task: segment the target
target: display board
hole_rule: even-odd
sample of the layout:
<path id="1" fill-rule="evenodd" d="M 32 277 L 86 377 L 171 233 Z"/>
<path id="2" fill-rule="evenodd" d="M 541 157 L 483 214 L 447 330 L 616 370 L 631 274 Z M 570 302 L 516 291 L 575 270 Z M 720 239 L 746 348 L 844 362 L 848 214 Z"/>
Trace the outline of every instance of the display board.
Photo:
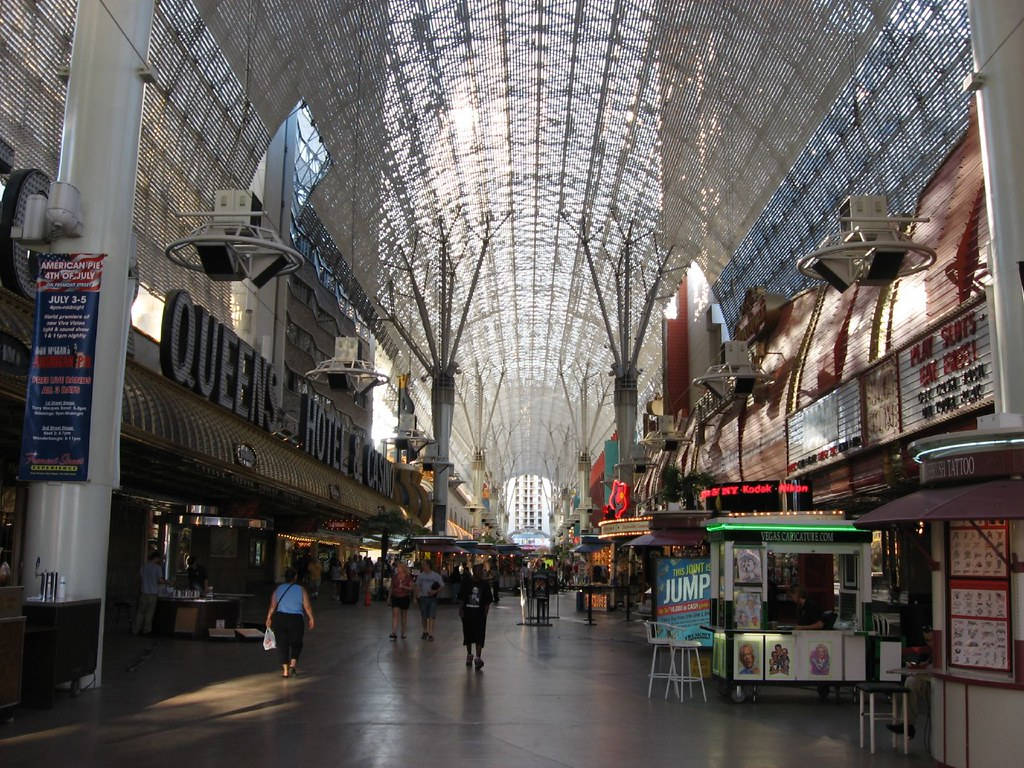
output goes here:
<path id="1" fill-rule="evenodd" d="M 712 632 L 701 627 L 710 624 L 711 592 L 711 563 L 709 558 L 658 558 L 656 569 L 656 585 L 655 620 L 660 623 L 669 624 L 680 628 L 684 639 L 698 641 L 705 647 L 712 647 Z"/>
<path id="2" fill-rule="evenodd" d="M 857 380 L 851 380 L 829 393 L 819 398 L 812 404 L 791 415 L 787 420 L 788 473 L 792 474 L 841 460 L 847 452 L 862 445 L 861 403 L 860 385 Z"/>
<path id="3" fill-rule="evenodd" d="M 1001 519 L 977 522 L 952 523 L 949 527 L 949 580 L 948 584 L 949 628 L 949 664 L 958 667 L 1005 671 L 1011 670 L 1011 647 L 1012 635 L 1009 618 L 1008 524 Z"/>

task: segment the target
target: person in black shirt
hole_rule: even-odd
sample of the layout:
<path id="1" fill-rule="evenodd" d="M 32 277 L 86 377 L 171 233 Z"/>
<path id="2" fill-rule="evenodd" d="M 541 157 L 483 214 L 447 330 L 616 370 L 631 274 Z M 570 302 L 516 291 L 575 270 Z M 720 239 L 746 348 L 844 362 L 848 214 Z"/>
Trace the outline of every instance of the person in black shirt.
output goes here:
<path id="1" fill-rule="evenodd" d="M 794 629 L 807 630 L 822 629 L 825 625 L 823 619 L 823 612 L 814 602 L 807 599 L 806 590 L 802 587 L 796 586 L 790 590 L 790 598 L 797 607 L 797 618 Z"/>
<path id="2" fill-rule="evenodd" d="M 462 620 L 464 644 L 467 650 L 466 667 L 473 666 L 478 670 L 484 666 L 482 651 L 485 642 L 487 614 L 492 600 L 491 586 L 484 573 L 482 565 L 476 563 L 472 570 L 472 578 L 463 578 L 460 585 L 459 600 L 459 615 Z M 474 644 L 476 648 L 476 658 L 472 657 Z"/>

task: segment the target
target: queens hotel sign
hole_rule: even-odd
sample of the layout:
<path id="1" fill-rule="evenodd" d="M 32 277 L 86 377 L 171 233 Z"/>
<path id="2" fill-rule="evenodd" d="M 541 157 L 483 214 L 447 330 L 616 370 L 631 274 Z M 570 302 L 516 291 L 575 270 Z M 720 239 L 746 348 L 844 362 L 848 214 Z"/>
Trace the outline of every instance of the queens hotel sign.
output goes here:
<path id="1" fill-rule="evenodd" d="M 164 375 L 267 431 L 274 432 L 280 420 L 282 408 L 278 393 L 277 373 L 272 364 L 202 307 L 194 304 L 186 290 L 168 293 L 163 315 L 160 354 L 161 368 Z M 318 460 L 338 470 L 385 497 L 392 493 L 392 465 L 356 432 L 347 428 L 334 409 L 309 396 L 303 396 L 300 417 L 300 435 L 304 450 Z"/>

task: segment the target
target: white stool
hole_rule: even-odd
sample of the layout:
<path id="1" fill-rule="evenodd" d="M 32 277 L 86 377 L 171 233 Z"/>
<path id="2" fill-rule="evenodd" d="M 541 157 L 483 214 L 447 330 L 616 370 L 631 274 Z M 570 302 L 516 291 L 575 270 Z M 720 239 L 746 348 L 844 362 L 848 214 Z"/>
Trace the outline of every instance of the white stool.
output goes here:
<path id="1" fill-rule="evenodd" d="M 671 634 L 671 626 L 651 621 L 644 621 L 648 644 L 652 647 L 652 656 L 649 677 L 648 698 L 650 698 L 654 679 L 669 679 L 673 671 L 663 672 L 657 671 L 658 651 L 662 649 L 668 649 L 672 655 L 669 645 Z"/>
<path id="2" fill-rule="evenodd" d="M 860 747 L 864 748 L 864 734 L 865 718 L 867 718 L 870 731 L 870 753 L 875 754 L 875 722 L 879 721 L 897 723 L 898 698 L 902 697 L 903 745 L 903 753 L 908 754 L 909 744 L 908 700 L 909 689 L 899 683 L 887 682 L 862 682 L 855 686 L 859 694 L 859 727 Z M 880 713 L 876 711 L 875 700 L 875 694 L 891 695 L 891 713 Z M 893 749 L 897 747 L 897 735 L 893 733 L 891 739 Z M 868 711 L 865 713 L 865 694 L 868 698 Z"/>
<path id="3" fill-rule="evenodd" d="M 670 660 L 669 680 L 666 686 L 665 698 L 667 699 L 669 687 L 674 683 L 677 687 L 680 702 L 684 699 L 683 690 L 688 684 L 690 697 L 694 699 L 693 682 L 699 682 L 703 698 L 706 704 L 706 693 L 703 681 L 703 675 L 699 651 L 701 644 L 697 641 L 683 639 L 672 633 L 669 640 Z M 696 657 L 698 672 L 697 676 L 692 675 L 691 654 Z M 676 651 L 679 651 L 680 667 L 676 669 Z"/>

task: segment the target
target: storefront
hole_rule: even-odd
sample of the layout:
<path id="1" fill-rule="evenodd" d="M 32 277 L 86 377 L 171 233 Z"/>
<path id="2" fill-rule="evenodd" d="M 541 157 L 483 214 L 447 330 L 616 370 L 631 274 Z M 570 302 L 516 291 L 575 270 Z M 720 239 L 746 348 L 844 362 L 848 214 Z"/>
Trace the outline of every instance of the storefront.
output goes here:
<path id="1" fill-rule="evenodd" d="M 320 533 L 337 546 L 347 546 L 346 533 L 326 530 L 335 521 L 356 521 L 373 516 L 380 509 L 397 507 L 389 464 L 371 447 L 340 428 L 328 413 L 306 404 L 307 450 L 271 430 L 267 409 L 274 407 L 271 397 L 257 408 L 244 381 L 232 390 L 233 399 L 220 402 L 180 380 L 191 368 L 166 361 L 168 350 L 133 330 L 125 374 L 121 444 L 121 488 L 112 496 L 106 600 L 133 604 L 138 591 L 138 573 L 148 551 L 158 550 L 167 554 L 167 576 L 173 588 L 186 589 L 186 560 L 190 555 L 203 567 L 217 594 L 251 594 L 265 589 L 283 574 L 283 538 L 274 532 L 292 531 L 294 520 L 314 521 L 302 532 Z M 32 303 L 0 288 L 0 342 L 13 351 L 1 355 L 7 362 L 0 369 L 0 450 L 4 471 L 0 492 L 0 561 L 9 560 L 14 583 L 24 583 L 31 569 L 20 552 L 28 485 L 14 481 L 20 447 L 27 365 L 21 365 L 14 347 L 28 347 L 32 332 Z M 241 521 L 236 525 L 206 525 L 213 518 Z"/>
<path id="2" fill-rule="evenodd" d="M 1005 762 L 1005 754 L 1024 754 L 1024 736 L 1016 729 L 1006 729 L 1003 713 L 1018 709 L 1024 692 L 1024 532 L 1024 450 L 1012 446 L 1024 438 L 1024 430 L 999 430 L 983 434 L 964 432 L 917 441 L 911 446 L 920 463 L 921 483 L 927 487 L 881 507 L 859 519 L 856 525 L 866 529 L 930 529 L 929 547 L 932 584 L 930 698 L 930 752 L 940 764 L 951 766 L 987 765 Z"/>

